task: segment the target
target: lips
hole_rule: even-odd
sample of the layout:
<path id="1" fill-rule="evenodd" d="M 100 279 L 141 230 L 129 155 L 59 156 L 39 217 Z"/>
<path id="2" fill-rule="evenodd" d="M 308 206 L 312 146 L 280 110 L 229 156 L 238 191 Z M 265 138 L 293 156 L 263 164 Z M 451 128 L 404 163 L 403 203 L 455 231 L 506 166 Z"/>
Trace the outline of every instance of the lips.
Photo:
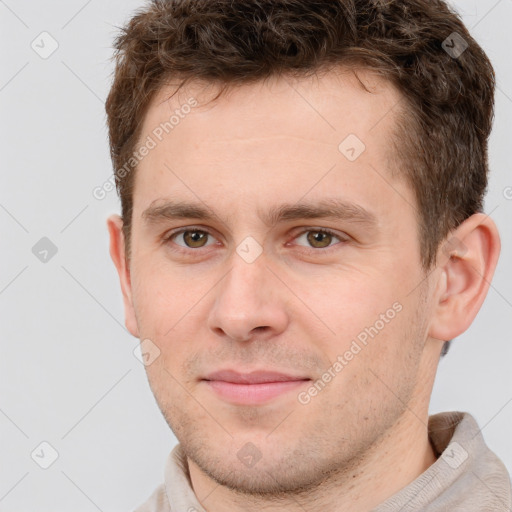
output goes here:
<path id="1" fill-rule="evenodd" d="M 236 405 L 256 405 L 263 404 L 276 398 L 288 395 L 311 380 L 309 377 L 297 376 L 271 371 L 256 371 L 248 373 L 240 373 L 233 370 L 222 370 L 210 374 L 202 380 L 215 395 L 223 400 Z"/>
<path id="2" fill-rule="evenodd" d="M 236 384 L 259 384 L 277 382 L 299 381 L 306 380 L 310 380 L 308 377 L 287 375 L 282 373 L 269 371 L 255 371 L 248 373 L 240 373 L 233 370 L 221 370 L 210 374 L 202 380 L 213 381 L 221 381 Z"/>

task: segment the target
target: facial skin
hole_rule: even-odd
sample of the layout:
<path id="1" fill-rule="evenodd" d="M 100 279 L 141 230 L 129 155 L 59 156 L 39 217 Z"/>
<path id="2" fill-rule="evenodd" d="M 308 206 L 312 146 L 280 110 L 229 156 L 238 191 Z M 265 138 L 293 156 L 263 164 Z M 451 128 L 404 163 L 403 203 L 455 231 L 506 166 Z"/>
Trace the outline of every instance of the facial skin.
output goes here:
<path id="1" fill-rule="evenodd" d="M 142 141 L 192 96 L 199 102 L 139 164 L 135 179 L 131 261 L 126 261 L 121 219 L 116 214 L 108 219 L 112 258 L 119 272 L 129 332 L 142 340 L 150 339 L 162 353 L 146 367 L 149 383 L 164 416 L 185 451 L 195 494 L 208 512 L 303 510 L 368 511 L 418 477 L 436 459 L 427 437 L 428 405 L 443 341 L 456 337 L 469 326 L 484 299 L 499 255 L 499 238 L 493 221 L 482 214 L 473 215 L 451 235 L 461 242 L 449 257 L 440 250 L 439 265 L 426 275 L 422 268 L 413 191 L 397 176 L 392 177 L 391 139 L 399 93 L 389 85 L 362 71 L 357 74 L 374 92 L 365 91 L 351 71 L 325 73 L 320 79 L 279 79 L 238 87 L 205 106 L 216 91 L 191 84 L 167 101 L 175 89 L 169 85 L 154 99 L 144 121 Z M 228 368 L 243 373 L 259 370 L 275 371 L 311 379 L 295 389 L 257 405 L 231 402 L 218 396 L 203 379 L 211 372 Z M 317 218 L 286 219 L 267 225 L 261 218 L 282 205 L 317 204 L 331 198 L 355 204 L 373 214 L 374 224 L 345 219 Z M 374 324 L 397 302 L 401 308 L 367 344 L 305 405 L 298 400 L 348 349 L 360 333 Z M 147 222 L 142 212 L 167 201 L 196 203 L 212 213 L 212 219 L 182 218 Z M 356 134 L 367 148 L 354 162 L 348 160 L 337 147 L 350 134 Z M 236 250 L 250 236 L 262 247 L 262 253 L 250 264 Z M 185 228 L 208 233 L 203 247 L 188 232 L 165 241 L 172 231 Z M 251 468 L 238 455 L 248 453 L 260 458 Z M 330 229 L 335 235 L 322 241 L 317 230 Z"/>

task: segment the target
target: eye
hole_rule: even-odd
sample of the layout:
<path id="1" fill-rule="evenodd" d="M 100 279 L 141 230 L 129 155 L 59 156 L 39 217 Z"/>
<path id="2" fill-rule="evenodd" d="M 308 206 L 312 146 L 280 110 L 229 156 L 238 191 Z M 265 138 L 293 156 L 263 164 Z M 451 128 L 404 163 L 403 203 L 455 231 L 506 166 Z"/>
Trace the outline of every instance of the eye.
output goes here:
<path id="1" fill-rule="evenodd" d="M 172 233 L 166 237 L 166 241 L 173 241 L 177 245 L 181 247 L 194 249 L 195 248 L 200 248 L 205 247 L 214 243 L 213 239 L 211 243 L 208 243 L 208 239 L 211 235 L 207 231 L 191 228 L 193 229 L 183 229 L 179 231 Z"/>
<path id="2" fill-rule="evenodd" d="M 181 229 L 170 233 L 164 237 L 164 242 L 174 246 L 174 250 L 181 252 L 193 249 L 199 249 L 216 244 L 216 239 L 207 231 L 202 229 L 191 227 L 185 229 Z M 327 250 L 340 243 L 348 241 L 348 237 L 344 237 L 326 228 L 321 228 L 317 229 L 309 229 L 301 232 L 293 239 L 300 242 L 298 245 L 302 246 L 307 250 L 316 252 L 320 249 Z"/>
<path id="3" fill-rule="evenodd" d="M 305 242 L 315 249 L 321 249 L 328 248 L 333 245 L 331 244 L 335 238 L 339 242 L 348 241 L 331 231 L 327 229 L 321 229 L 311 230 L 310 230 L 302 232 L 302 234 L 294 239 Z"/>

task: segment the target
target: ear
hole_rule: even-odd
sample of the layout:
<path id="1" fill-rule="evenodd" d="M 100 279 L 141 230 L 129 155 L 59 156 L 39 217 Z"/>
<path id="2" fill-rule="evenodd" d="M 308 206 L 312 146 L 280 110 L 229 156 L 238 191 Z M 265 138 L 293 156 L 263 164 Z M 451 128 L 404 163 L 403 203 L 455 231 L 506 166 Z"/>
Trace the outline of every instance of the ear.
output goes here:
<path id="1" fill-rule="evenodd" d="M 112 215 L 107 220 L 107 225 L 110 236 L 110 254 L 119 276 L 123 297 L 125 313 L 125 324 L 129 332 L 138 339 L 139 335 L 133 304 L 129 264 L 126 259 L 124 234 L 122 230 L 123 222 L 122 218 L 118 215 Z"/>
<path id="2" fill-rule="evenodd" d="M 438 252 L 438 276 L 433 315 L 429 331 L 431 337 L 442 340 L 451 340 L 461 334 L 470 326 L 477 314 L 487 294 L 499 257 L 501 245 L 498 230 L 493 220 L 485 214 L 477 213 L 467 219 L 444 240 Z"/>

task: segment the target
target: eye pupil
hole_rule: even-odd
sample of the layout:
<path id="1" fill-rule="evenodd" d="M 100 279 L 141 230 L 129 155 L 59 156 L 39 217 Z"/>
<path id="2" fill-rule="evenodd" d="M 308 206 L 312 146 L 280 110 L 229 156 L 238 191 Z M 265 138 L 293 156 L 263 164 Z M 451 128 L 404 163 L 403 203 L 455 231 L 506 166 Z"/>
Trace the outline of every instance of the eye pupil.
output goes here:
<path id="1" fill-rule="evenodd" d="M 330 244 L 332 236 L 328 233 L 316 231 L 310 231 L 307 237 L 309 243 L 313 246 L 322 248 L 327 246 Z"/>
<path id="2" fill-rule="evenodd" d="M 199 247 L 203 246 L 206 239 L 206 233 L 196 230 L 192 231 L 186 231 L 183 233 L 183 237 L 186 244 L 190 247 Z"/>

